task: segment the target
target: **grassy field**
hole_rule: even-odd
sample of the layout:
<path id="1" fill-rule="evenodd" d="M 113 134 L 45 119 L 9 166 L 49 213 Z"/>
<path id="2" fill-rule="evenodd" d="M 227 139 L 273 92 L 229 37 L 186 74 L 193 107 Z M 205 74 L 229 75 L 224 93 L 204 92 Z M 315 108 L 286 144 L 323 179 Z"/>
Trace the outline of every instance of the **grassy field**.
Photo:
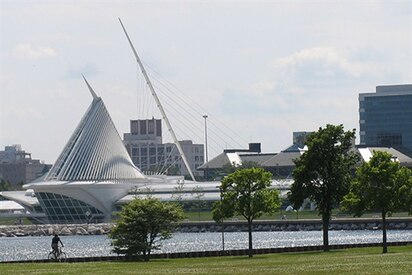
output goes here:
<path id="1" fill-rule="evenodd" d="M 257 220 L 281 220 L 282 216 L 285 214 L 288 220 L 311 219 L 321 219 L 317 211 L 303 210 L 305 211 L 294 212 L 290 212 L 280 211 L 270 215 L 265 214 Z M 197 221 L 212 221 L 212 213 L 209 211 L 198 212 L 196 211 L 191 211 L 189 212 L 185 212 L 186 218 L 187 220 L 196 222 Z M 332 217 L 339 218 L 353 218 L 353 216 L 348 214 L 342 214 L 337 209 L 332 212 Z M 366 213 L 360 218 L 367 218 L 376 217 L 380 218 L 380 213 Z M 400 212 L 398 213 L 393 213 L 392 217 L 411 217 L 405 212 Z M 245 219 L 241 217 L 234 217 L 234 219 L 241 220 Z"/>
<path id="2" fill-rule="evenodd" d="M 255 256 L 251 259 L 243 256 L 231 257 L 200 258 L 182 259 L 171 259 L 153 260 L 149 262 L 99 262 L 77 263 L 34 263 L 12 264 L 0 264 L 0 274 L 109 274 L 207 274 L 327 274 L 412 274 L 412 246 L 405 247 L 390 247 L 388 254 L 381 254 L 382 247 L 341 250 L 332 251 L 327 253 L 321 252 L 313 252 L 263 255 Z"/>

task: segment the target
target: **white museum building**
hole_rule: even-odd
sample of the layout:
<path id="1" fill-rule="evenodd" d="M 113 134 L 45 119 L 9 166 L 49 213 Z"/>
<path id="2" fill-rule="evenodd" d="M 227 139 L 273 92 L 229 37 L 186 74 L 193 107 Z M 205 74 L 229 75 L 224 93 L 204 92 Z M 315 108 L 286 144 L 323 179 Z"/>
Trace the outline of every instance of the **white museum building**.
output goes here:
<path id="1" fill-rule="evenodd" d="M 55 163 L 48 173 L 41 178 L 23 186 L 28 191 L 6 191 L 0 193 L 3 198 L 14 201 L 24 207 L 26 215 L 41 222 L 58 223 L 106 222 L 111 220 L 112 214 L 116 209 L 115 205 L 126 203 L 139 195 L 139 190 L 156 186 L 170 195 L 176 183 L 184 181 L 184 177 L 146 176 L 134 165 L 108 112 L 102 99 L 96 95 L 89 83 L 85 80 L 93 98 L 92 102 Z M 214 197 L 218 198 L 216 183 L 201 183 L 207 193 L 208 185 L 213 186 Z M 193 188 L 194 182 L 187 182 L 186 188 Z M 160 199 L 166 199 L 163 194 Z"/>

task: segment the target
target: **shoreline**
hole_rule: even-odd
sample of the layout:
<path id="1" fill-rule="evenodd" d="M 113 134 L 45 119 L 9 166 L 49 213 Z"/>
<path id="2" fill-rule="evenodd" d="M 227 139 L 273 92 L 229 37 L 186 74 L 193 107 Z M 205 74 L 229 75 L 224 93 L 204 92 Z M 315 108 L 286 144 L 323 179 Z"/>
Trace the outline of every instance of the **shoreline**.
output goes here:
<path id="1" fill-rule="evenodd" d="M 30 225 L 0 225 L 0 237 L 46 236 L 52 235 L 56 233 L 63 236 L 74 235 L 105 235 L 109 233 L 113 227 L 115 223 L 103 223 L 99 224 L 52 224 Z M 320 219 L 315 220 L 284 220 L 278 221 L 258 220 L 253 223 L 253 232 L 288 231 L 322 231 L 322 223 Z M 223 226 L 213 221 L 206 221 L 194 222 L 185 221 L 180 224 L 176 231 L 184 233 L 221 232 L 247 232 L 247 223 L 244 221 L 231 221 L 224 221 Z M 381 220 L 377 218 L 367 218 L 359 219 L 335 219 L 330 222 L 329 230 L 381 230 Z M 410 218 L 387 218 L 387 229 L 406 230 L 412 230 L 412 217 Z"/>

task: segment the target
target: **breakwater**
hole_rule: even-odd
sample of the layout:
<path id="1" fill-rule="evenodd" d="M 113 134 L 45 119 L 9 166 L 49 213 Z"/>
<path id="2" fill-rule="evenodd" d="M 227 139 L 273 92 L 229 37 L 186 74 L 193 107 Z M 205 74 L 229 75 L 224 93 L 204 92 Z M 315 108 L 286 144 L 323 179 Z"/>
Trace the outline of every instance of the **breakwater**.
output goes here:
<path id="1" fill-rule="evenodd" d="M 31 225 L 20 225 L 0 226 L 0 237 L 12 237 L 35 236 L 48 236 L 52 235 L 57 234 L 64 236 L 75 235 L 104 235 L 109 233 L 114 225 L 115 224 L 109 223 L 104 223 L 100 224 L 53 224 Z"/>
<path id="2" fill-rule="evenodd" d="M 0 237 L 42 236 L 49 236 L 56 233 L 63 236 L 76 235 L 105 235 L 109 233 L 115 224 L 111 223 L 103 223 L 101 224 L 62 224 L 30 225 L 18 225 L 0 226 Z M 319 220 L 284 220 L 282 221 L 254 221 L 253 228 L 253 232 L 290 231 L 318 231 L 322 230 L 322 222 Z M 223 225 L 212 222 L 182 222 L 176 231 L 184 233 L 213 232 L 221 232 L 222 230 L 226 232 L 247 232 L 247 223 L 244 221 L 225 221 Z M 380 230 L 382 225 L 380 219 L 372 218 L 368 219 L 342 219 L 332 220 L 329 227 L 330 230 Z M 387 225 L 389 230 L 412 230 L 412 218 L 391 218 L 387 220 Z"/>

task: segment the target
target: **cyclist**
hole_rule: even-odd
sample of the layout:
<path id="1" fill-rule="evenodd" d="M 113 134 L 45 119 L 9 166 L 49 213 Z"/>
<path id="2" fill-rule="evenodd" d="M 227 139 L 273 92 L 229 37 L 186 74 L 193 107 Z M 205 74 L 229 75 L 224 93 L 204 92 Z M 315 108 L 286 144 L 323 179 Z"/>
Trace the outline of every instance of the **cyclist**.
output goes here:
<path id="1" fill-rule="evenodd" d="M 59 241 L 62 247 L 64 247 L 64 246 L 62 242 L 57 234 L 55 234 L 52 240 L 52 242 L 51 246 L 55 255 L 56 255 L 56 259 L 58 257 L 60 253 L 59 246 Z"/>

